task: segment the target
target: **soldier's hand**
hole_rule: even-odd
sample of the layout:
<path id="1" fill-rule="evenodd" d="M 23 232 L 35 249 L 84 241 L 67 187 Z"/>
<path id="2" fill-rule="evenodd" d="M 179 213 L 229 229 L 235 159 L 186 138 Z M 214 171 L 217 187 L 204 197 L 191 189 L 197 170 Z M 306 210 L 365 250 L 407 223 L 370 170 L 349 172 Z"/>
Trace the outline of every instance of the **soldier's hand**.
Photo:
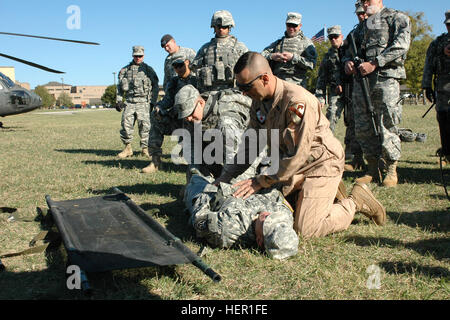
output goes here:
<path id="1" fill-rule="evenodd" d="M 268 212 L 260 212 L 257 219 L 255 221 L 255 232 L 257 245 L 261 248 L 264 248 L 264 241 L 263 226 L 265 219 L 272 213 Z"/>
<path id="2" fill-rule="evenodd" d="M 354 62 L 352 61 L 347 61 L 345 64 L 345 73 L 348 75 L 357 73 L 356 72 L 356 68 L 355 70 Z"/>
<path id="3" fill-rule="evenodd" d="M 337 95 L 341 95 L 343 93 L 343 89 L 341 85 L 338 85 L 337 87 L 336 85 L 335 92 Z"/>
<path id="4" fill-rule="evenodd" d="M 444 49 L 444 54 L 449 57 L 450 57 L 450 44 L 448 44 Z"/>
<path id="5" fill-rule="evenodd" d="M 238 182 L 232 186 L 238 188 L 233 194 L 234 197 L 239 198 L 243 198 L 244 200 L 251 196 L 253 194 L 259 191 L 262 187 L 257 181 L 254 177 L 253 179 L 249 179 Z"/>
<path id="6" fill-rule="evenodd" d="M 281 62 L 283 61 L 283 57 L 282 53 L 276 52 L 278 53 L 274 53 L 271 55 L 271 59 L 274 61 Z"/>
<path id="7" fill-rule="evenodd" d="M 292 60 L 293 58 L 293 54 L 289 52 L 283 52 L 282 55 L 283 59 L 283 63 L 284 61 L 285 63 Z"/>
<path id="8" fill-rule="evenodd" d="M 118 112 L 122 112 L 122 110 L 123 110 L 125 106 L 123 102 L 118 102 L 115 104 L 115 108 Z"/>
<path id="9" fill-rule="evenodd" d="M 362 76 L 366 76 L 370 74 L 375 71 L 376 67 L 376 64 L 372 62 L 364 62 L 360 64 L 358 68 L 361 73 Z"/>
<path id="10" fill-rule="evenodd" d="M 433 88 L 425 88 L 425 95 L 428 100 L 432 103 L 435 101 L 435 92 L 431 89 Z"/>
<path id="11" fill-rule="evenodd" d="M 162 118 L 162 117 L 159 106 L 156 106 L 153 110 L 152 112 L 156 120 L 160 121 Z"/>

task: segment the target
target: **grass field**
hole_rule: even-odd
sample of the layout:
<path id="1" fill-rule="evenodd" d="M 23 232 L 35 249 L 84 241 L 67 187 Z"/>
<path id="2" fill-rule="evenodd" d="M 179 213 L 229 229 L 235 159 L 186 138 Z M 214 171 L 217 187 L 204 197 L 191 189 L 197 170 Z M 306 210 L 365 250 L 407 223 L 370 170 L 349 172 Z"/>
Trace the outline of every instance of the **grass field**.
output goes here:
<path id="1" fill-rule="evenodd" d="M 79 291 L 66 289 L 65 266 L 65 252 L 63 248 L 49 252 L 1 259 L 8 269 L 0 273 L 0 299 L 252 299 L 261 300 L 284 299 L 288 300 L 307 299 L 450 299 L 450 203 L 446 197 L 442 186 L 436 150 L 440 145 L 438 129 L 434 110 L 424 119 L 425 106 L 405 106 L 401 127 L 428 134 L 426 143 L 402 143 L 403 153 L 399 166 L 399 185 L 389 190 L 372 183 L 370 187 L 387 209 L 388 221 L 384 227 L 378 227 L 359 214 L 346 231 L 318 239 L 300 239 L 298 256 L 285 261 L 271 260 L 256 248 L 237 248 L 228 250 L 208 249 L 203 260 L 222 276 L 222 282 L 214 283 L 195 267 L 191 265 L 155 268 L 145 268 L 89 275 L 91 285 L 96 289 L 91 297 L 87 297 Z M 167 138 L 164 145 L 164 171 L 151 175 L 140 174 L 139 170 L 148 164 L 148 160 L 137 154 L 139 145 L 137 135 L 134 140 L 135 157 L 120 161 L 115 156 L 123 147 L 119 138 L 120 114 L 113 110 L 57 113 L 40 111 L 1 119 L 6 127 L 0 130 L 0 206 L 17 208 L 19 216 L 34 219 L 38 208 L 47 213 L 46 195 L 57 201 L 103 195 L 117 187 L 127 194 L 150 215 L 156 219 L 196 253 L 201 247 L 187 223 L 187 217 L 183 212 L 183 205 L 178 198 L 179 192 L 185 182 L 185 167 L 172 164 L 169 156 L 173 143 Z M 26 249 L 30 240 L 42 229 L 39 222 L 7 221 L 8 215 L 0 212 L 0 254 Z M 344 174 L 348 191 L 361 172 Z M 344 127 L 341 120 L 335 134 L 343 141 Z"/>

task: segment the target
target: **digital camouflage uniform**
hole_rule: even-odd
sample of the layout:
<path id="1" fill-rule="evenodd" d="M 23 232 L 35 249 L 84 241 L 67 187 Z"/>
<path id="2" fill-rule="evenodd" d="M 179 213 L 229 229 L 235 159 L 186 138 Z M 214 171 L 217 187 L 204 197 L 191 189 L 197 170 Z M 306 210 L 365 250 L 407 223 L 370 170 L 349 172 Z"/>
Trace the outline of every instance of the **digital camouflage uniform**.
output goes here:
<path id="1" fill-rule="evenodd" d="M 284 198 L 280 191 L 273 188 L 264 190 L 245 199 L 232 197 L 232 185 L 221 183 L 218 187 L 211 184 L 214 179 L 210 177 L 206 178 L 200 175 L 193 175 L 186 189 L 184 201 L 190 215 L 190 222 L 199 238 L 204 238 L 212 247 L 229 248 L 238 245 L 251 246 L 256 244 L 254 222 L 260 212 L 266 211 L 272 213 L 266 217 L 263 225 L 264 247 L 267 254 L 271 257 L 277 259 L 284 259 L 297 254 L 299 240 L 293 228 L 293 210 Z"/>
<path id="2" fill-rule="evenodd" d="M 225 37 L 216 37 L 211 39 L 211 41 L 203 45 L 198 51 L 191 65 L 191 69 L 197 74 L 199 81 L 199 85 L 197 89 L 202 93 L 210 91 L 217 91 L 229 88 L 233 88 L 235 79 L 233 69 L 235 64 L 241 55 L 249 50 L 245 44 L 239 41 L 232 34 Z M 211 27 L 219 25 L 234 27 L 234 22 L 230 13 L 226 9 L 215 13 L 212 18 Z"/>
<path id="3" fill-rule="evenodd" d="M 166 93 L 168 89 L 167 86 L 169 82 L 172 78 L 177 76 L 177 74 L 172 66 L 172 64 L 179 56 L 183 56 L 191 62 L 192 62 L 196 55 L 196 53 L 194 49 L 182 47 L 180 46 L 178 51 L 172 54 L 167 55 L 165 59 L 164 66 L 164 75 L 163 88 Z"/>
<path id="4" fill-rule="evenodd" d="M 217 160 L 221 163 L 206 164 L 203 158 L 198 161 L 200 149 L 196 148 L 194 138 L 196 134 L 194 132 L 199 124 L 194 124 L 184 120 L 183 127 L 190 132 L 191 140 L 187 141 L 183 139 L 183 150 L 189 149 L 189 153 L 183 152 L 184 155 L 188 156 L 189 170 L 194 173 L 197 170 L 206 176 L 211 176 L 218 177 L 221 173 L 223 166 L 233 159 L 238 150 L 238 147 L 241 142 L 241 137 L 244 131 L 247 127 L 250 119 L 249 112 L 250 111 L 251 99 L 241 94 L 238 90 L 228 89 L 214 93 L 208 96 L 206 102 L 203 112 L 203 118 L 201 124 L 202 142 L 201 153 L 212 141 L 203 140 L 205 131 L 209 129 L 217 129 L 221 133 L 223 142 L 222 158 Z M 175 100 L 175 105 L 179 112 L 179 118 L 182 107 L 179 105 L 188 99 L 198 97 L 198 91 L 191 86 L 185 86 L 177 94 Z"/>
<path id="5" fill-rule="evenodd" d="M 187 78 L 181 78 L 177 76 L 171 78 L 168 83 L 166 92 L 162 100 L 158 102 L 156 106 L 159 108 L 159 115 L 156 115 L 155 110 L 152 113 L 151 120 L 151 126 L 149 138 L 149 154 L 152 156 L 162 156 L 162 143 L 163 145 L 165 135 L 171 135 L 174 130 L 183 127 L 183 121 L 178 118 L 177 110 L 174 107 L 175 94 L 183 87 L 189 84 L 195 87 L 197 86 L 197 77 L 191 72 Z"/>
<path id="6" fill-rule="evenodd" d="M 325 97 L 327 94 L 327 86 L 329 86 L 328 99 L 328 105 L 326 113 L 326 117 L 330 122 L 330 129 L 334 132 L 337 122 L 339 119 L 344 108 L 345 98 L 343 95 L 335 93 L 337 86 L 341 86 L 344 90 L 344 83 L 343 79 L 344 71 L 344 66 L 341 60 L 344 53 L 344 48 L 342 44 L 340 48 L 331 47 L 325 55 L 321 63 L 319 70 L 315 94 L 321 103 L 325 105 Z M 328 35 L 337 33 L 341 35 L 340 27 L 335 26 L 327 30 Z"/>
<path id="7" fill-rule="evenodd" d="M 312 70 L 316 64 L 317 56 L 317 52 L 313 43 L 309 38 L 305 36 L 301 30 L 293 37 L 286 37 L 286 31 L 284 36 L 271 44 L 260 53 L 269 61 L 274 75 L 284 80 L 306 87 L 306 74 L 308 70 Z M 271 54 L 280 52 L 288 52 L 294 55 L 291 61 L 285 63 L 271 60 Z M 290 21 L 289 13 L 286 22 Z M 301 22 L 301 14 L 296 13 L 300 18 Z"/>
<path id="8" fill-rule="evenodd" d="M 355 81 L 353 95 L 354 101 L 355 123 L 356 137 L 367 159 L 377 159 L 381 157 L 389 162 L 397 162 L 401 156 L 401 143 L 398 132 L 398 126 L 401 120 L 402 108 L 399 97 L 400 96 L 399 79 L 406 79 L 404 64 L 410 43 L 411 26 L 409 17 L 402 12 L 384 7 L 376 14 L 364 21 L 364 34 L 361 45 L 362 58 L 366 61 L 375 61 L 379 64 L 375 71 L 368 75 L 371 101 L 374 107 L 376 122 L 380 127 L 379 138 L 375 135 L 370 115 L 367 108 L 359 81 Z"/>
<path id="9" fill-rule="evenodd" d="M 437 119 L 439 124 L 442 149 L 442 154 L 446 156 L 450 160 L 450 57 L 444 54 L 444 48 L 450 44 L 450 37 L 449 33 L 444 33 L 435 39 L 430 45 L 427 52 L 422 82 L 422 86 L 424 89 L 431 88 L 435 90 L 435 96 Z M 446 13 L 447 21 L 450 22 L 450 10 Z M 435 81 L 433 86 L 433 76 Z"/>
<path id="10" fill-rule="evenodd" d="M 150 126 L 150 104 L 154 105 L 158 97 L 158 78 L 153 68 L 143 62 L 138 65 L 132 62 L 120 70 L 118 77 L 119 82 L 118 89 L 118 95 L 125 97 L 125 107 L 123 111 L 121 125 L 120 135 L 122 142 L 126 145 L 131 144 L 133 138 L 134 126 L 136 119 L 138 122 L 141 148 L 146 148 L 148 145 Z"/>

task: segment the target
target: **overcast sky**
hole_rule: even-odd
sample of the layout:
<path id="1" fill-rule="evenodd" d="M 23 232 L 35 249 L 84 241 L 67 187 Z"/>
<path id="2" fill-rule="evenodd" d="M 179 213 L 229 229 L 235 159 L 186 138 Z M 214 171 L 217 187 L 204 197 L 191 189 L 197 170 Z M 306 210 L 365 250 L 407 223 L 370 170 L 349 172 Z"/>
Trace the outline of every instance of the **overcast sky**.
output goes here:
<path id="1" fill-rule="evenodd" d="M 25 0 L 19 1 L 0 1 L 0 31 L 5 32 L 21 33 L 99 42 L 101 46 L 92 46 L 45 40 L 0 35 L 0 52 L 44 65 L 48 67 L 67 72 L 61 75 L 50 73 L 0 57 L 0 66 L 14 66 L 16 70 L 16 80 L 30 83 L 31 87 L 53 81 L 62 82 L 74 85 L 113 85 L 113 72 L 117 72 L 131 60 L 131 46 L 139 44 L 145 47 L 145 62 L 154 68 L 162 85 L 164 60 L 167 54 L 160 46 L 160 37 L 168 32 L 173 35 L 179 45 L 197 50 L 213 37 L 210 21 L 213 13 L 218 10 L 230 10 L 237 26 L 231 32 L 251 50 L 259 51 L 284 34 L 286 13 L 292 11 L 303 14 L 302 29 L 307 37 L 311 37 L 323 28 L 338 24 L 342 26 L 342 30 L 346 34 L 353 28 L 357 21 L 354 11 L 354 0 L 290 1 L 263 0 L 259 1 L 230 0 L 218 2 L 201 0 L 183 1 L 176 0 L 168 1 L 125 1 L 103 0 L 89 1 L 79 0 L 37 1 Z M 443 24 L 445 11 L 449 9 L 448 1 L 440 0 L 421 1 L 401 0 L 385 0 L 383 5 L 399 10 L 425 13 L 425 18 L 432 27 L 436 36 L 447 30 Z"/>

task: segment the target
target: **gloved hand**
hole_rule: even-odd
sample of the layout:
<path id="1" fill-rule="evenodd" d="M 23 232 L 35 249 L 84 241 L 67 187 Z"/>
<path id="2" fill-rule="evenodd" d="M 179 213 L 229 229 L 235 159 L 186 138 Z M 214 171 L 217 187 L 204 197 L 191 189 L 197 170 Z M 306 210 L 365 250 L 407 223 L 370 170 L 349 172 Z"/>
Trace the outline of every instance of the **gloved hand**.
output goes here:
<path id="1" fill-rule="evenodd" d="M 436 98 L 435 96 L 435 92 L 431 89 L 433 88 L 425 88 L 425 95 L 428 100 L 433 103 L 433 101 L 434 103 Z"/>
<path id="2" fill-rule="evenodd" d="M 115 105 L 115 109 L 119 112 L 120 112 L 125 108 L 125 104 L 122 102 L 117 102 Z"/>

